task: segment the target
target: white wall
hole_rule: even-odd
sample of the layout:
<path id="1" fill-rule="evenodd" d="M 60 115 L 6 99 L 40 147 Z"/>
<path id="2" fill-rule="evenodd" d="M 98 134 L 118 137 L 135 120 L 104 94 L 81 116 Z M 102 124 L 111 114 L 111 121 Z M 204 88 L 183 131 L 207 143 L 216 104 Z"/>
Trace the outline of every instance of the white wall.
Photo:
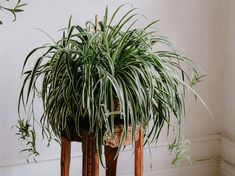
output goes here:
<path id="1" fill-rule="evenodd" d="M 234 12 L 235 6 L 235 1 L 233 0 L 228 0 L 227 15 L 227 21 L 226 39 L 225 58 L 226 56 L 225 67 L 225 71 L 224 90 L 225 94 L 224 111 L 223 125 L 222 129 L 224 132 L 234 136 L 235 138 L 235 131 L 234 127 L 235 123 L 235 107 L 234 109 L 235 103 L 235 78 L 234 80 L 235 70 L 234 68 L 235 64 L 235 49 L 234 51 L 235 43 L 235 10 Z"/>
<path id="2" fill-rule="evenodd" d="M 38 171 L 45 171 L 45 176 L 50 169 L 50 176 L 59 175 L 59 146 L 55 144 L 49 149 L 41 146 L 41 155 L 37 164 L 22 165 L 25 156 L 19 152 L 23 145 L 19 143 L 10 128 L 17 120 L 17 98 L 21 82 L 20 77 L 20 73 L 23 61 L 26 55 L 30 50 L 39 45 L 50 42 L 46 36 L 34 28 L 40 28 L 50 34 L 53 38 L 58 39 L 60 33 L 56 31 L 67 25 L 68 18 L 72 13 L 74 23 L 82 24 L 87 20 L 93 20 L 95 13 L 102 17 L 105 6 L 108 5 L 111 11 L 120 5 L 128 2 L 139 8 L 139 12 L 147 16 L 150 20 L 160 19 L 158 27 L 160 31 L 174 41 L 180 50 L 201 66 L 205 71 L 207 75 L 206 79 L 198 87 L 198 92 L 205 100 L 215 117 L 209 117 L 208 113 L 199 102 L 195 102 L 192 98 L 187 98 L 187 111 L 184 129 L 184 134 L 192 140 L 189 153 L 194 163 L 191 167 L 187 162 L 183 163 L 180 170 L 169 165 L 170 159 L 166 150 L 166 139 L 164 134 L 159 147 L 153 147 L 152 166 L 154 171 L 150 172 L 148 152 L 146 152 L 146 161 L 145 163 L 146 175 L 184 175 L 194 175 L 195 171 L 201 170 L 201 175 L 211 175 L 215 176 L 218 171 L 218 161 L 217 159 L 220 155 L 220 137 L 217 133 L 222 129 L 227 132 L 235 135 L 233 128 L 235 124 L 234 117 L 234 91 L 235 86 L 232 80 L 234 73 L 233 65 L 235 64 L 233 59 L 234 53 L 233 45 L 235 40 L 230 37 L 234 34 L 233 30 L 235 23 L 230 24 L 230 20 L 234 22 L 234 1 L 230 0 L 228 19 L 227 16 L 227 1 L 215 0 L 134 0 L 130 1 L 126 0 L 54 0 L 48 0 L 34 1 L 30 0 L 24 12 L 18 15 L 17 21 L 13 23 L 9 22 L 0 27 L 0 121 L 0 142 L 0 165 L 0 175 L 8 176 L 33 175 L 42 175 Z M 127 152 L 120 157 L 119 172 L 127 175 L 131 175 L 130 162 L 123 156 L 127 154 L 131 156 L 131 151 Z M 80 147 L 77 143 L 73 148 L 74 153 L 73 168 L 72 173 L 78 173 L 81 167 L 81 153 L 76 149 Z M 223 102 L 224 90 L 232 94 L 226 94 L 225 105 L 227 106 L 222 106 Z M 224 72 L 224 63 L 229 69 Z M 225 119 L 222 128 L 220 119 Z M 6 16 L 6 20 L 10 22 L 10 17 Z M 224 83 L 231 86 L 223 87 Z M 225 47 L 228 50 L 225 57 Z M 227 56 L 229 59 L 225 62 Z"/>
<path id="3" fill-rule="evenodd" d="M 221 175 L 229 176 L 231 175 L 235 175 L 235 119 L 235 77 L 234 79 L 235 73 L 235 36 L 235 0 L 227 0 L 226 21 L 226 25 L 227 27 L 225 33 L 226 33 L 225 40 L 225 51 L 224 55 L 225 59 L 224 74 L 224 81 L 222 82 L 224 93 L 224 99 L 223 106 L 224 112 L 222 117 L 220 120 L 221 124 L 221 131 L 228 137 L 221 141 L 221 157 L 224 159 L 221 165 L 222 169 Z"/>

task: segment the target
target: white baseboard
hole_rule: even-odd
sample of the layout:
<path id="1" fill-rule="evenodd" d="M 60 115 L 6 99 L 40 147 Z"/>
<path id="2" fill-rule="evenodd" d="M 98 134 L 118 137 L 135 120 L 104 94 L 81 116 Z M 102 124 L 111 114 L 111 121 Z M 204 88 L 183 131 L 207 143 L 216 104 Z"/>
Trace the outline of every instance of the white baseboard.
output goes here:
<path id="1" fill-rule="evenodd" d="M 235 176 L 235 139 L 226 134 L 227 135 L 222 134 L 221 137 L 221 153 L 220 170 L 220 175 L 223 176 Z"/>
<path id="2" fill-rule="evenodd" d="M 218 168 L 219 163 L 218 160 L 214 159 L 209 160 L 194 162 L 194 164 L 193 165 L 189 165 L 186 163 L 182 164 L 179 166 L 173 166 L 161 167 L 161 168 L 149 171 L 145 171 L 144 174 L 146 176 L 200 176 L 219 176 L 219 166 Z M 132 172 L 128 173 L 124 173 L 119 175 L 126 176 L 132 176 L 135 174 Z"/>
<path id="3" fill-rule="evenodd" d="M 235 176 L 235 167 L 234 165 L 223 160 L 221 160 L 220 163 L 220 176 Z"/>
<path id="4" fill-rule="evenodd" d="M 145 148 L 144 159 L 145 164 L 144 169 L 145 176 L 220 176 L 235 176 L 235 140 L 227 135 L 221 134 L 214 134 L 210 135 L 205 135 L 201 136 L 187 137 L 191 142 L 189 145 L 189 150 L 188 155 L 191 157 L 192 165 L 184 159 L 181 164 L 177 166 L 171 166 L 170 161 L 172 156 L 168 154 L 167 148 L 168 142 L 162 142 L 152 146 L 152 157 L 149 156 L 148 148 Z M 36 176 L 39 175 L 43 175 L 44 170 L 45 171 L 44 175 L 48 175 L 48 168 L 50 168 L 50 176 L 55 176 L 59 175 L 60 169 L 59 167 L 60 159 L 59 151 L 57 154 L 47 154 L 40 157 L 37 164 L 32 163 L 30 164 L 26 163 L 24 158 L 14 159 L 16 158 L 11 158 L 0 161 L 0 175 L 9 176 L 29 176 L 33 174 Z M 121 153 L 118 162 L 118 175 L 127 176 L 133 175 L 133 163 L 134 157 L 131 150 L 127 149 Z M 81 175 L 81 166 L 82 154 L 80 150 L 75 151 L 74 147 L 72 151 L 71 171 L 71 175 Z M 104 169 L 101 168 L 101 175 L 104 175 Z"/>
<path id="5" fill-rule="evenodd" d="M 144 159 L 144 175 L 148 176 L 195 176 L 199 174 L 201 176 L 216 176 L 219 172 L 219 159 L 218 161 L 220 146 L 220 141 L 221 135 L 217 134 L 213 134 L 211 135 L 205 135 L 201 136 L 187 137 L 190 141 L 188 154 L 191 158 L 192 162 L 192 166 L 187 160 L 182 160 L 181 164 L 177 166 L 172 166 L 170 162 L 172 158 L 167 149 L 168 142 L 161 142 L 156 145 L 153 145 L 151 150 L 152 154 L 151 158 L 149 154 L 148 148 L 145 148 Z M 1 161 L 0 166 L 0 175 L 9 176 L 29 176 L 33 174 L 36 176 L 40 170 L 40 176 L 45 171 L 44 175 L 48 175 L 48 168 L 50 168 L 50 176 L 58 176 L 60 171 L 59 164 L 60 157 L 59 153 L 56 154 L 48 154 L 40 157 L 37 164 L 27 164 L 24 159 L 10 159 Z M 121 153 L 118 162 L 118 175 L 129 176 L 133 175 L 133 166 L 134 158 L 133 153 L 129 148 Z M 81 151 L 77 151 L 73 149 L 72 152 L 71 171 L 71 175 L 81 175 L 81 164 L 82 156 Z M 101 175 L 104 175 L 104 169 L 101 169 Z"/>

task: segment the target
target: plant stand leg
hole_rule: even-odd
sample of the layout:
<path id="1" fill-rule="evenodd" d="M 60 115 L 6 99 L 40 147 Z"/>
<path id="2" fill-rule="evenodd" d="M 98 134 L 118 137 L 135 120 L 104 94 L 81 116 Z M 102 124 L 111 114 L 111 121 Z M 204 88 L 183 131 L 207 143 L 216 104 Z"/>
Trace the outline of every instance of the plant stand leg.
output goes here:
<path id="1" fill-rule="evenodd" d="M 142 128 L 139 133 L 139 138 L 135 143 L 135 165 L 134 163 L 135 167 L 134 165 L 135 169 L 135 176 L 143 176 L 143 152 L 144 136 Z"/>
<path id="2" fill-rule="evenodd" d="M 98 155 L 96 147 L 96 139 L 92 136 L 94 135 L 87 133 L 89 132 L 84 130 L 82 133 L 82 143 L 83 159 L 82 176 L 99 176 L 99 162 Z"/>
<path id="3" fill-rule="evenodd" d="M 70 163 L 71 147 L 71 141 L 68 140 L 62 137 L 61 140 L 62 145 L 61 148 L 61 176 L 69 176 Z"/>
<path id="4" fill-rule="evenodd" d="M 106 168 L 106 176 L 116 176 L 116 172 L 117 164 L 118 157 L 115 158 L 118 148 L 118 147 L 113 148 L 109 146 L 105 146 L 105 152 Z"/>

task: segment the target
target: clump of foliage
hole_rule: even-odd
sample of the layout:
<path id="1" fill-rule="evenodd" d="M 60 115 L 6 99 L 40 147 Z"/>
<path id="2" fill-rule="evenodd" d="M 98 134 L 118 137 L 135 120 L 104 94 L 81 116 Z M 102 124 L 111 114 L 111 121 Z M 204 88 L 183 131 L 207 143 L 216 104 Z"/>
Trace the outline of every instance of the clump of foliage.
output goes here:
<path id="1" fill-rule="evenodd" d="M 29 153 L 28 157 L 32 155 L 34 156 L 34 157 L 39 155 L 39 154 L 36 148 L 36 136 L 35 129 L 26 121 L 28 120 L 20 119 L 19 118 L 18 123 L 15 127 L 17 128 L 18 132 L 15 134 L 18 135 L 20 140 L 28 141 L 27 142 L 27 144 L 28 148 L 23 149 L 22 152 L 27 152 Z"/>
<path id="2" fill-rule="evenodd" d="M 16 19 L 16 13 L 23 12 L 23 10 L 24 12 L 23 7 L 27 5 L 26 3 L 22 3 L 22 0 L 17 0 L 16 5 L 15 3 L 14 7 L 8 7 L 1 4 L 0 5 L 0 10 L 9 12 L 10 13 L 13 15 L 13 21 L 17 20 Z M 3 24 L 2 19 L 0 19 L 0 24 Z M 5 0 L 8 1 L 10 0 Z"/>
<path id="3" fill-rule="evenodd" d="M 27 150 L 37 155 L 35 144 L 36 134 L 34 124 L 39 124 L 42 130 L 42 135 L 50 140 L 53 138 L 60 140 L 62 131 L 69 133 L 69 124 L 72 120 L 77 133 L 79 136 L 85 120 L 88 124 L 89 133 L 95 134 L 99 156 L 102 156 L 102 147 L 104 134 L 110 134 L 113 136 L 114 126 L 117 119 L 123 124 L 123 129 L 119 149 L 123 148 L 123 143 L 127 135 L 128 127 L 130 124 L 132 128 L 132 138 L 134 142 L 135 130 L 141 126 L 144 130 L 146 142 L 152 142 L 157 141 L 164 125 L 170 126 L 172 119 L 176 120 L 177 126 L 173 142 L 169 147 L 170 151 L 176 149 L 177 153 L 177 159 L 181 157 L 182 140 L 181 129 L 185 109 L 184 100 L 184 93 L 186 89 L 198 96 L 192 87 L 201 79 L 196 70 L 195 64 L 176 50 L 166 37 L 159 35 L 152 27 L 157 21 L 151 23 L 145 27 L 141 28 L 133 28 L 138 16 L 135 8 L 128 11 L 118 20 L 116 16 L 123 7 L 122 5 L 109 17 L 107 7 L 105 13 L 103 20 L 99 22 L 98 31 L 96 25 L 89 21 L 86 23 L 85 27 L 78 25 L 71 25 L 71 19 L 68 26 L 64 31 L 62 38 L 55 43 L 41 46 L 32 50 L 26 58 L 24 63 L 23 70 L 24 81 L 20 92 L 18 108 L 19 108 L 20 123 L 18 127 L 20 138 L 35 142 L 27 143 L 31 149 Z M 34 101 L 37 97 L 39 95 L 43 105 L 43 111 L 42 115 L 39 119 L 34 116 Z M 21 112 L 22 107 L 28 115 L 27 121 L 22 121 Z M 32 69 L 26 69 L 28 64 L 33 58 L 35 63 Z M 33 55 L 38 52 L 41 53 L 39 57 L 34 58 Z M 119 102 L 119 109 L 115 108 L 115 101 Z"/>

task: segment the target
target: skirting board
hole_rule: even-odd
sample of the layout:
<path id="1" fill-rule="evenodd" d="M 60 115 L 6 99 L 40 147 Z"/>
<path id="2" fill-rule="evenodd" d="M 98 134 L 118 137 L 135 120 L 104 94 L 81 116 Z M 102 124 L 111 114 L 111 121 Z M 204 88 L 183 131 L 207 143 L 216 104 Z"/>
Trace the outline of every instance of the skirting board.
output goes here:
<path id="1" fill-rule="evenodd" d="M 219 169 L 218 167 L 219 163 L 217 159 L 210 159 L 210 160 L 194 162 L 194 164 L 192 165 L 185 164 L 181 164 L 179 167 L 169 166 L 165 168 L 164 167 L 150 171 L 145 171 L 144 174 L 146 176 L 199 176 L 197 175 L 204 176 L 219 176 Z M 134 175 L 132 171 L 131 173 L 125 173 L 119 175 L 126 176 L 132 176 Z"/>
<path id="2" fill-rule="evenodd" d="M 192 165 L 188 162 L 184 161 L 176 167 L 171 165 L 170 162 L 171 157 L 166 149 L 168 142 L 163 142 L 153 146 L 152 149 L 152 158 L 149 154 L 148 149 L 145 149 L 145 174 L 143 175 L 150 176 L 194 176 L 198 175 L 203 176 L 235 176 L 235 168 L 231 161 L 228 161 L 223 158 L 223 154 L 226 154 L 226 152 L 220 150 L 229 148 L 230 152 L 226 151 L 230 154 L 231 160 L 235 159 L 235 153 L 233 153 L 234 149 L 235 142 L 226 136 L 219 134 L 213 134 L 211 135 L 207 135 L 191 137 L 187 137 L 191 142 L 189 146 L 189 150 L 188 154 L 191 157 Z M 59 162 L 60 156 L 56 155 L 48 155 L 40 158 L 37 164 L 28 164 L 24 162 L 26 161 L 21 159 L 15 160 L 13 159 L 9 160 L 1 161 L 0 166 L 0 175 L 9 176 L 29 176 L 33 174 L 37 176 L 37 174 L 42 175 L 42 174 L 47 175 L 50 167 L 50 176 L 58 176 L 60 171 L 59 166 Z M 128 149 L 121 153 L 118 163 L 118 167 L 119 175 L 126 176 L 133 175 L 132 168 L 133 170 L 133 156 L 132 152 Z M 82 154 L 79 152 L 72 151 L 71 175 L 80 175 L 81 169 L 81 160 Z M 101 169 L 101 175 L 104 175 L 104 169 Z"/>
<path id="3" fill-rule="evenodd" d="M 221 134 L 221 153 L 220 170 L 220 175 L 223 176 L 235 176 L 235 139 L 226 134 Z"/>
<path id="4" fill-rule="evenodd" d="M 235 176 L 235 167 L 234 165 L 223 160 L 221 160 L 220 163 L 220 176 Z"/>
<path id="5" fill-rule="evenodd" d="M 218 173 L 218 161 L 214 159 L 210 159 L 212 160 L 203 161 L 199 161 L 190 166 L 191 165 L 185 164 L 183 164 L 179 166 L 175 167 L 171 166 L 159 167 L 158 169 L 150 170 L 144 172 L 144 176 L 199 176 L 197 175 L 204 176 L 219 176 Z M 56 176 L 60 175 L 59 163 L 58 159 L 53 161 L 43 162 L 36 164 L 20 165 L 12 167 L 5 167 L 0 169 L 0 175 L 3 176 L 33 176 L 31 175 L 38 176 L 45 175 Z M 74 158 L 74 159 L 71 166 L 71 176 L 77 176 L 81 175 L 81 169 L 75 166 L 77 166 L 81 164 L 79 158 Z M 131 172 L 132 168 L 129 168 L 129 170 L 125 171 L 123 169 L 119 169 L 117 175 L 122 176 L 134 176 L 133 172 Z M 102 168 L 100 176 L 105 176 L 104 171 Z M 76 168 L 78 169 L 73 169 Z"/>

